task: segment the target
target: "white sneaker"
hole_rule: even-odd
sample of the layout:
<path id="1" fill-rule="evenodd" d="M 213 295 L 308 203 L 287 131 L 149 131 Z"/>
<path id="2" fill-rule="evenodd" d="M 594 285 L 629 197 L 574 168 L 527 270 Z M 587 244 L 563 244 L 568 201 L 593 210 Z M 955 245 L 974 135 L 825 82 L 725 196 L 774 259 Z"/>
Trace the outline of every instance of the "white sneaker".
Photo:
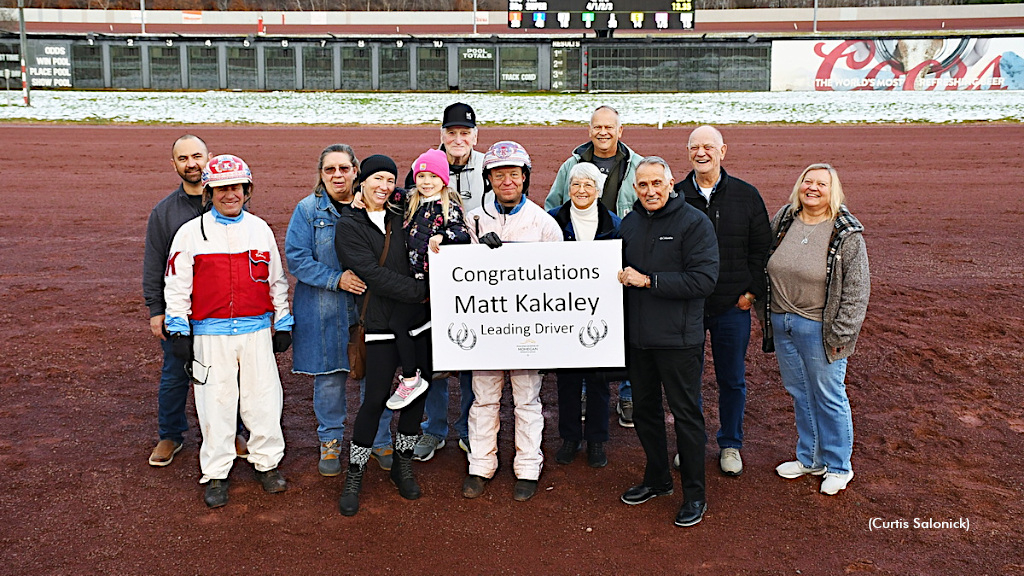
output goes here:
<path id="1" fill-rule="evenodd" d="M 820 476 L 826 473 L 826 466 L 814 467 L 806 467 L 800 462 L 795 460 L 782 463 L 776 467 L 777 474 L 783 478 L 792 479 L 798 478 L 804 475 L 809 474 L 816 476 Z"/>
<path id="2" fill-rule="evenodd" d="M 854 474 L 852 470 L 846 474 L 834 473 L 826 473 L 820 489 L 821 493 L 829 495 L 835 495 L 840 491 L 845 489 L 849 483 L 853 478 Z"/>
<path id="3" fill-rule="evenodd" d="M 398 386 L 393 394 L 386 403 L 386 407 L 392 410 L 399 410 L 411 404 L 414 400 L 427 391 L 429 384 L 423 380 L 418 369 L 415 378 L 412 382 L 406 382 L 404 378 L 400 378 Z"/>
<path id="4" fill-rule="evenodd" d="M 721 451 L 720 458 L 720 469 L 725 475 L 732 476 L 739 476 L 743 470 L 743 462 L 739 450 L 735 448 L 726 448 Z"/>

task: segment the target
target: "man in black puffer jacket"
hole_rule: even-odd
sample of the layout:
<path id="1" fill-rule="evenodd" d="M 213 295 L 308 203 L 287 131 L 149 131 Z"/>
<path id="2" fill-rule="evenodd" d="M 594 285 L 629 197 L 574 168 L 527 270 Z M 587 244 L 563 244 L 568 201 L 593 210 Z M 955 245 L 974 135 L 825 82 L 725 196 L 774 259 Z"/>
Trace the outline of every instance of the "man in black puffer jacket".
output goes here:
<path id="1" fill-rule="evenodd" d="M 706 214 L 715 228 L 719 248 L 720 266 L 718 281 L 713 293 L 705 303 L 705 327 L 710 333 L 711 347 L 719 393 L 719 414 L 720 426 L 717 436 L 720 470 L 731 477 L 741 475 L 743 466 L 740 451 L 743 441 L 743 422 L 746 394 L 745 371 L 745 355 L 750 337 L 750 311 L 755 301 L 766 293 L 765 259 L 773 238 L 764 202 L 756 188 L 742 180 L 729 176 L 721 166 L 727 147 L 720 132 L 712 126 L 701 126 L 691 133 L 688 143 L 688 154 L 694 170 L 673 189 L 689 203 Z"/>
<path id="2" fill-rule="evenodd" d="M 718 277 L 718 247 L 713 228 L 706 217 L 672 192 L 673 179 L 667 163 L 659 157 L 647 157 L 638 164 L 634 185 L 638 198 L 633 210 L 622 221 L 620 229 L 623 242 L 624 269 L 619 272 L 618 279 L 626 287 L 629 348 L 629 375 L 633 385 L 634 417 L 635 428 L 646 455 L 644 482 L 627 490 L 620 499 L 627 504 L 636 505 L 655 497 L 673 494 L 673 485 L 668 456 L 661 388 L 675 420 L 676 445 L 682 460 L 681 473 L 684 501 L 675 520 L 676 526 L 690 526 L 700 522 L 706 509 L 704 451 L 706 436 L 700 405 L 701 373 L 704 333 L 704 302 L 712 293 Z"/>

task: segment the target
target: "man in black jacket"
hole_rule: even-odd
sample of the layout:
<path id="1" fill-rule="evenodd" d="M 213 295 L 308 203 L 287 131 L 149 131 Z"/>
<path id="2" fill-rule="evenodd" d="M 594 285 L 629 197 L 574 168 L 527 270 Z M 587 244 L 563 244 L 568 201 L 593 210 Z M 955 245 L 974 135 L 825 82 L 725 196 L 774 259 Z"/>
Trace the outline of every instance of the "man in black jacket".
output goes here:
<path id="1" fill-rule="evenodd" d="M 638 197 L 634 210 L 623 219 L 621 227 L 625 268 L 618 273 L 619 282 L 626 286 L 629 351 L 629 372 L 633 387 L 635 428 L 646 455 L 644 482 L 627 490 L 620 498 L 627 504 L 636 505 L 655 497 L 673 494 L 673 485 L 668 456 L 661 388 L 674 417 L 677 448 L 681 458 L 681 480 L 685 499 L 675 519 L 676 526 L 690 526 L 700 522 L 706 509 L 704 456 L 705 428 L 700 403 L 701 374 L 704 334 L 704 302 L 712 293 L 718 277 L 718 245 L 710 220 L 672 192 L 673 179 L 667 163 L 659 157 L 647 157 L 637 167 L 634 187 Z"/>
<path id="2" fill-rule="evenodd" d="M 161 341 L 164 359 L 158 393 L 158 425 L 159 441 L 150 455 L 149 465 L 161 467 L 170 464 L 182 446 L 184 433 L 187 429 L 186 404 L 190 382 L 182 361 L 173 355 L 170 342 L 164 330 L 165 307 L 164 292 L 164 274 L 171 243 L 181 225 L 201 214 L 202 208 L 201 175 L 210 158 L 206 144 L 197 136 L 185 135 L 176 140 L 172 146 L 172 161 L 181 180 L 179 187 L 155 206 L 149 217 L 146 234 L 143 273 L 143 290 L 146 304 L 149 309 L 151 333 Z"/>
<path id="3" fill-rule="evenodd" d="M 756 188 L 740 179 L 729 176 L 721 166 L 727 147 L 720 132 L 712 126 L 701 126 L 691 133 L 688 143 L 688 153 L 693 170 L 673 189 L 689 203 L 706 214 L 714 225 L 719 247 L 720 273 L 714 292 L 705 303 L 705 327 L 710 334 L 712 353 L 719 392 L 719 429 L 717 436 L 720 469 L 726 475 L 739 476 L 743 467 L 740 451 L 743 441 L 743 423 L 746 394 L 745 371 L 745 356 L 749 341 L 751 323 L 750 312 L 754 302 L 766 293 L 765 260 L 772 238 L 768 216 L 763 199 Z"/>

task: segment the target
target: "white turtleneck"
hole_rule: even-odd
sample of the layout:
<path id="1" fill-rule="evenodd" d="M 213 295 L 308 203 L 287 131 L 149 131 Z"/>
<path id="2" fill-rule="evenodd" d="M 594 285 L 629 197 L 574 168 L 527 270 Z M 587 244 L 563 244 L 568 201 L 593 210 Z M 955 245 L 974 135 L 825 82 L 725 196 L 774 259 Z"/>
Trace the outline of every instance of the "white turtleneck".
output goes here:
<path id="1" fill-rule="evenodd" d="M 593 241 L 596 235 L 598 224 L 598 213 L 600 201 L 596 199 L 588 208 L 581 210 L 577 208 L 575 204 L 570 204 L 570 214 L 571 220 L 577 241 Z"/>

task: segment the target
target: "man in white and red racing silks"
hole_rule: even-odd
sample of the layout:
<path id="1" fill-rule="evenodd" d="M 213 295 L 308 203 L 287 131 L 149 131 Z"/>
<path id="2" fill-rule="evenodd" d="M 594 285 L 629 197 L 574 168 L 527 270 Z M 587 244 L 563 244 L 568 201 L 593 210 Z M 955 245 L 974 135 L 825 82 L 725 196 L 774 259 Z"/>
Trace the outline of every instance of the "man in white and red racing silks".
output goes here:
<path id="1" fill-rule="evenodd" d="M 467 217 L 473 240 L 493 248 L 499 248 L 503 242 L 563 242 L 562 231 L 555 219 L 528 198 L 531 164 L 527 151 L 518 142 L 501 141 L 492 145 L 484 156 L 483 173 L 487 183 L 494 194 L 493 200 L 485 197 L 480 207 L 473 209 Z M 484 493 L 487 482 L 494 476 L 498 466 L 497 451 L 500 407 L 505 373 L 497 360 L 494 370 L 473 370 L 472 385 L 475 399 L 469 411 L 468 430 L 471 449 L 468 455 L 468 474 L 463 484 L 463 496 L 475 499 Z M 541 445 L 544 422 L 540 397 L 542 378 L 538 370 L 509 370 L 515 414 L 515 454 L 513 470 L 517 479 L 512 496 L 516 501 L 526 501 L 535 495 L 544 460 Z"/>
<path id="2" fill-rule="evenodd" d="M 204 500 L 211 509 L 228 503 L 228 475 L 235 458 L 234 441 L 238 414 L 250 432 L 248 459 L 267 493 L 283 492 L 288 485 L 277 469 L 285 448 L 281 424 L 283 393 L 274 353 L 284 351 L 290 346 L 293 321 L 287 298 L 288 286 L 274 234 L 265 221 L 243 209 L 253 193 L 252 174 L 245 162 L 233 155 L 219 155 L 210 160 L 202 176 L 204 200 L 213 205 L 209 211 L 183 225 L 173 239 L 165 274 L 166 326 L 173 339 L 174 353 L 186 363 L 194 382 L 195 403 L 204 440 L 200 449 L 201 483 L 207 485 Z"/>

